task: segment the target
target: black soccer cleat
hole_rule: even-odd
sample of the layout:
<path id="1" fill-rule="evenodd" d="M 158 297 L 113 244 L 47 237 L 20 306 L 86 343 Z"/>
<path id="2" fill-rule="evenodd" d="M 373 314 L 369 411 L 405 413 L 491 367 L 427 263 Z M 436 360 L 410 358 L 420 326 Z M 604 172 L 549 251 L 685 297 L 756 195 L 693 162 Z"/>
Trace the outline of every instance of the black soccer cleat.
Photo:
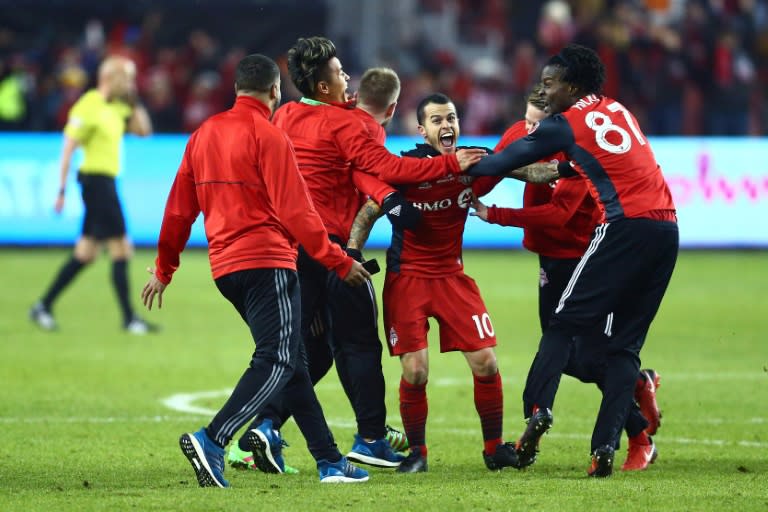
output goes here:
<path id="1" fill-rule="evenodd" d="M 550 409 L 546 408 L 537 408 L 533 414 L 528 420 L 526 428 L 522 435 L 516 443 L 516 450 L 518 461 L 518 470 L 531 465 L 536 461 L 537 454 L 539 450 L 539 443 L 540 439 L 551 427 L 553 423 L 553 415 Z"/>
<path id="2" fill-rule="evenodd" d="M 614 457 L 614 448 L 608 445 L 605 445 L 595 450 L 592 456 L 592 462 L 588 472 L 588 476 L 598 478 L 603 478 L 611 476 L 613 467 Z"/>
<path id="3" fill-rule="evenodd" d="M 400 464 L 395 471 L 399 473 L 409 473 L 428 472 L 428 467 L 426 456 L 422 456 L 422 453 L 419 447 L 412 447 L 409 454 Z"/>
<path id="4" fill-rule="evenodd" d="M 483 452 L 483 458 L 486 466 L 489 470 L 494 471 L 500 470 L 506 467 L 510 467 L 519 468 L 519 462 L 514 443 L 498 444 L 495 451 L 491 456 Z"/>

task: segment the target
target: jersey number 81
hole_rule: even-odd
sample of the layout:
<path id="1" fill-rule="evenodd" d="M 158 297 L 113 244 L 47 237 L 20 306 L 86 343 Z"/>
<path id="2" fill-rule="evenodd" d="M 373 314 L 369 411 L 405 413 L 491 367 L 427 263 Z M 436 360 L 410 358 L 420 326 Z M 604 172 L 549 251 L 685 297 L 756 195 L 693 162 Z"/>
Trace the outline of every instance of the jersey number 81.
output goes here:
<path id="1" fill-rule="evenodd" d="M 622 127 L 613 123 L 610 117 L 601 112 L 594 111 L 588 113 L 585 117 L 585 121 L 588 127 L 595 131 L 596 142 L 599 147 L 608 152 L 615 154 L 620 154 L 625 153 L 631 149 L 632 145 L 632 138 L 628 132 Z M 607 105 L 607 109 L 612 112 L 621 112 L 628 126 L 641 146 L 645 145 L 646 142 L 642 134 L 627 110 L 618 101 Z M 607 140 L 607 135 L 612 132 L 617 133 L 621 138 L 620 144 L 613 144 Z"/>

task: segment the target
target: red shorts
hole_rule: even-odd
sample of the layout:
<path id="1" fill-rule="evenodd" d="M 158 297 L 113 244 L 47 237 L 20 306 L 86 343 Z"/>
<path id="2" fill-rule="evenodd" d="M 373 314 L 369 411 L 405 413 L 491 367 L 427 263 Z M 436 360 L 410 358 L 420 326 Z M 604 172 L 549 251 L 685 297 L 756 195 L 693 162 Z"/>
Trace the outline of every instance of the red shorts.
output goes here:
<path id="1" fill-rule="evenodd" d="M 441 278 L 424 278 L 387 272 L 383 292 L 385 334 L 390 355 L 395 356 L 427 348 L 428 317 L 437 319 L 440 331 L 440 352 L 456 351 L 471 352 L 496 345 L 496 338 L 490 318 L 475 281 L 463 273 L 458 273 Z"/>

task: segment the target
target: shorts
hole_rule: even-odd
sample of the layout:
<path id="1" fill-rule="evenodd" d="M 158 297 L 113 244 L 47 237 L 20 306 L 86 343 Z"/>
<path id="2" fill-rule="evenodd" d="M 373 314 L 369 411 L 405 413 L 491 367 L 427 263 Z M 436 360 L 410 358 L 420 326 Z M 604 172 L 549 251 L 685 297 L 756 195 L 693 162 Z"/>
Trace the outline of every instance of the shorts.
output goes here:
<path id="1" fill-rule="evenodd" d="M 424 278 L 387 272 L 383 293 L 385 334 L 390 355 L 397 356 L 427 348 L 428 317 L 437 319 L 440 331 L 440 352 L 452 351 L 471 352 L 496 345 L 496 338 L 490 318 L 475 281 L 464 273 L 458 273 L 441 278 Z"/>
<path id="2" fill-rule="evenodd" d="M 85 211 L 82 229 L 82 234 L 99 240 L 123 237 L 126 233 L 125 222 L 120 202 L 117 193 L 115 179 L 109 176 L 94 174 L 87 174 L 80 172 L 78 178 L 81 188 Z"/>

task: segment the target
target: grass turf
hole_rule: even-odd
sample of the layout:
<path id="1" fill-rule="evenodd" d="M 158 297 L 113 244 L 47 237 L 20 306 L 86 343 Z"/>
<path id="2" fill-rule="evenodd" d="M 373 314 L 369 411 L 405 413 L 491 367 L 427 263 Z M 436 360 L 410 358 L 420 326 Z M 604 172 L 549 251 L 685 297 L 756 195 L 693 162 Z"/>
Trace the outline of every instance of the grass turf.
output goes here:
<path id="1" fill-rule="evenodd" d="M 294 477 L 227 470 L 232 489 L 200 489 L 177 444 L 178 435 L 205 425 L 243 371 L 253 347 L 247 329 L 210 280 L 205 252 L 191 251 L 183 255 L 182 266 L 166 294 L 164 309 L 143 316 L 164 326 L 160 334 L 137 338 L 122 332 L 105 257 L 86 270 L 56 304 L 55 314 L 62 329 L 54 333 L 43 333 L 28 321 L 27 312 L 68 254 L 63 250 L 5 250 L 0 251 L 0 340 L 0 365 L 3 389 L 0 412 L 3 436 L 0 451 L 0 510 L 239 510 L 247 507 L 263 510 L 523 510 L 768 510 L 768 352 L 764 341 L 768 326 L 768 276 L 765 252 L 684 252 L 643 352 L 643 366 L 656 368 L 663 377 L 658 399 L 665 415 L 656 440 L 661 456 L 647 472 L 624 474 L 617 470 L 612 478 L 598 481 L 586 478 L 590 435 L 600 396 L 594 388 L 564 377 L 555 407 L 555 426 L 542 442 L 540 460 L 527 471 L 488 472 L 482 462 L 479 422 L 474 410 L 471 375 L 460 353 L 441 354 L 432 347 L 427 438 L 430 450 L 430 472 L 407 476 L 373 468 L 368 484 L 322 486 L 299 433 L 292 421 L 282 432 L 291 443 L 284 456 L 302 472 Z M 513 440 L 523 429 L 520 397 L 526 372 L 539 340 L 536 307 L 537 264 L 534 256 L 524 252 L 467 252 L 467 272 L 479 282 L 498 336 L 499 365 L 504 382 L 506 439 Z M 354 429 L 353 414 L 333 372 L 316 388 L 342 453 L 350 448 Z M 399 428 L 397 360 L 384 356 L 389 422 Z M 139 250 L 132 267 L 133 297 L 137 297 L 154 255 Z M 171 409 L 163 400 L 182 393 L 202 394 L 185 402 L 197 409 Z M 374 280 L 379 292 L 384 279 L 379 273 Z M 624 450 L 617 452 L 617 467 L 623 462 Z"/>

